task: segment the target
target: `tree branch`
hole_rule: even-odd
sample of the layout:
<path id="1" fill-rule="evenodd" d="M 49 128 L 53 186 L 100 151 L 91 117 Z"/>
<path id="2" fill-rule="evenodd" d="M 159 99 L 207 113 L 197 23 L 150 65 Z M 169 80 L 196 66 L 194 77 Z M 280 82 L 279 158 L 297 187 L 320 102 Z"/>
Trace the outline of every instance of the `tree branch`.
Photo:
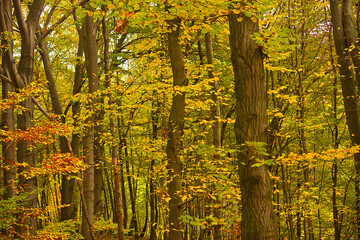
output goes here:
<path id="1" fill-rule="evenodd" d="M 47 28 L 49 24 L 53 14 L 57 6 L 60 2 L 62 0 L 58 0 L 56 1 L 55 1 L 53 5 L 46 18 L 44 25 L 44 29 L 46 29 Z"/>
<path id="2" fill-rule="evenodd" d="M 49 120 L 53 120 L 53 119 L 41 105 L 37 100 L 36 98 L 31 95 L 30 94 L 31 99 L 38 108 Z"/>
<path id="3" fill-rule="evenodd" d="M 4 75 L 3 76 L 3 72 L 2 74 L 3 70 L 1 67 L 0 79 L 3 80 L 13 86 L 13 82 L 7 77 Z"/>
<path id="4" fill-rule="evenodd" d="M 28 27 L 23 16 L 22 7 L 21 9 L 21 4 L 20 0 L 14 0 L 13 2 L 15 13 L 19 27 L 19 28 L 21 35 L 22 35 L 27 32 L 28 28 Z"/>
<path id="5" fill-rule="evenodd" d="M 77 2 L 74 7 L 68 10 L 58 21 L 48 28 L 36 39 L 36 43 L 35 44 L 36 46 L 47 36 L 58 26 L 61 24 L 75 11 L 77 7 L 89 1 L 90 0 L 81 0 Z M 18 1 L 20 0 L 16 0 Z"/>

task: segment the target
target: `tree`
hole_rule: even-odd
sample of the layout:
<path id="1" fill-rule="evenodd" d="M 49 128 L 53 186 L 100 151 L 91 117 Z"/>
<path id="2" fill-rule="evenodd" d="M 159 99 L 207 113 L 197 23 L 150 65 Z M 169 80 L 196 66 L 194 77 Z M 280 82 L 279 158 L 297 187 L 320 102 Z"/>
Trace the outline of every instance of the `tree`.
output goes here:
<path id="1" fill-rule="evenodd" d="M 353 39 L 348 35 L 355 35 L 354 28 L 351 28 L 352 18 L 350 14 L 352 11 L 352 6 L 351 1 L 340 2 L 340 1 L 333 0 L 330 1 L 331 15 L 331 19 L 333 26 L 333 32 L 335 47 L 338 58 L 339 70 L 342 89 L 343 98 L 348 129 L 351 141 L 353 145 L 360 145 L 360 111 L 357 90 L 355 83 L 355 78 L 353 69 L 353 62 L 357 63 L 357 55 L 351 62 L 351 56 L 349 50 Z M 358 237 L 360 237 L 360 187 L 359 183 L 360 169 L 360 154 L 355 152 L 354 156 L 356 172 L 355 190 L 356 192 L 356 203 L 355 207 L 356 213 L 356 218 Z M 359 66 L 355 66 L 356 72 L 359 72 Z"/>
<path id="2" fill-rule="evenodd" d="M 251 35 L 259 30 L 258 19 L 248 17 L 243 14 L 229 14 L 231 57 L 233 66 L 235 79 L 236 109 L 235 133 L 238 146 L 238 163 L 240 183 L 242 194 L 242 238 L 247 239 L 276 239 L 276 229 L 275 216 L 272 205 L 270 181 L 268 173 L 268 167 L 264 163 L 257 167 L 258 161 L 262 160 L 266 157 L 263 153 L 259 152 L 259 146 L 263 146 L 267 141 L 268 132 L 267 125 L 266 100 L 265 77 L 263 63 L 263 54 L 260 47 L 255 41 L 251 39 Z"/>
<path id="3" fill-rule="evenodd" d="M 182 212 L 182 202 L 181 198 L 182 182 L 181 178 L 182 170 L 182 165 L 180 157 L 181 145 L 181 139 L 183 134 L 185 107 L 185 93 L 181 91 L 181 87 L 187 86 L 187 82 L 185 74 L 185 66 L 180 43 L 179 44 L 179 39 L 181 19 L 178 17 L 175 18 L 167 22 L 168 26 L 168 48 L 173 76 L 173 95 L 172 106 L 170 111 L 168 129 L 168 137 L 166 150 L 168 159 L 167 166 L 169 183 L 168 184 L 168 193 L 170 197 L 169 206 L 169 240 L 182 239 L 182 229 L 180 219 Z"/>
<path id="4" fill-rule="evenodd" d="M 96 39 L 98 26 L 95 22 L 91 12 L 92 8 L 89 8 L 90 13 L 86 15 L 84 25 L 84 46 L 85 60 L 87 72 L 88 84 L 89 102 L 87 106 L 88 116 L 85 122 L 86 124 L 86 130 L 84 136 L 84 155 L 86 155 L 86 159 L 85 163 L 89 165 L 84 174 L 83 186 L 85 202 L 83 208 L 82 229 L 82 233 L 85 239 L 93 239 L 94 237 L 93 229 L 92 225 L 94 221 L 94 155 L 94 125 L 96 97 L 94 95 L 98 89 L 98 51 Z"/>

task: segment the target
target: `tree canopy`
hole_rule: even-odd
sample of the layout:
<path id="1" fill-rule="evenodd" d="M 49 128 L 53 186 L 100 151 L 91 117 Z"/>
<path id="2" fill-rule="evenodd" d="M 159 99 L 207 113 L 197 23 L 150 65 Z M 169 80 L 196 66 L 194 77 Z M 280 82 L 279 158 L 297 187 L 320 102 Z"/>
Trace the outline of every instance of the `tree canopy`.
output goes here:
<path id="1" fill-rule="evenodd" d="M 360 239 L 360 57 L 360 19 L 359 4 L 349 0 L 310 1 L 304 0 L 255 0 L 251 1 L 205 0 L 148 1 L 144 0 L 0 0 L 1 63 L 0 72 L 2 96 L 0 100 L 1 124 L 0 239 L 129 239 L 198 240 L 333 239 Z"/>

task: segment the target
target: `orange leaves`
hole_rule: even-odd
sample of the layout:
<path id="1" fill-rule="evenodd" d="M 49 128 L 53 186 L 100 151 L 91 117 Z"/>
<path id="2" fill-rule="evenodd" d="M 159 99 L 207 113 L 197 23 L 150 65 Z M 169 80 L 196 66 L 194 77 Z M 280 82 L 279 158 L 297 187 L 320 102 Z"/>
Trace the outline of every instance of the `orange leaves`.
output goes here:
<path id="1" fill-rule="evenodd" d="M 129 21 L 128 18 L 130 18 L 135 14 L 132 12 L 126 11 L 125 17 L 124 19 L 116 20 L 115 32 L 123 34 L 125 34 L 128 26 Z"/>
<path id="2" fill-rule="evenodd" d="M 68 153 L 55 153 L 57 154 L 46 155 L 42 160 L 40 166 L 36 167 L 29 167 L 27 163 L 15 163 L 14 166 L 16 168 L 22 167 L 23 168 L 29 168 L 26 170 L 19 173 L 26 178 L 31 178 L 36 176 L 47 175 L 58 174 L 56 173 L 65 174 L 69 174 L 79 172 L 85 170 L 86 166 L 83 160 L 86 157 L 75 157 Z"/>
<path id="3" fill-rule="evenodd" d="M 21 141 L 29 141 L 35 144 L 43 144 L 45 145 L 53 143 L 55 140 L 55 135 L 61 135 L 61 136 L 69 134 L 72 130 L 72 127 L 70 125 L 62 124 L 57 121 L 41 121 L 41 124 L 34 126 L 28 128 L 24 130 L 6 130 L 0 129 L 0 141 L 7 142 L 12 141 L 16 142 Z"/>
<path id="4" fill-rule="evenodd" d="M 37 175 L 63 173 L 67 174 L 81 171 L 85 169 L 85 165 L 83 161 L 84 157 L 80 157 L 80 158 L 72 156 L 70 153 L 59 153 L 57 154 L 53 154 L 45 157 L 41 164 L 42 165 L 38 168 L 34 168 L 31 170 L 32 174 Z"/>
<path id="5" fill-rule="evenodd" d="M 123 34 L 127 33 L 126 32 L 127 26 L 129 21 L 126 19 L 122 20 L 116 20 L 115 32 Z"/>

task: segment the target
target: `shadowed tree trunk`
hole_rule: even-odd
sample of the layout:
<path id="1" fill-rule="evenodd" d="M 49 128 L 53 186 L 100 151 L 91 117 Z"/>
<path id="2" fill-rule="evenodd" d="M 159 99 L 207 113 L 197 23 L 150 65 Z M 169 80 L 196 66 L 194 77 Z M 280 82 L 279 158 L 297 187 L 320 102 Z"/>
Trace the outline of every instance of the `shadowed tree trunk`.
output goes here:
<path id="1" fill-rule="evenodd" d="M 8 72 L 9 79 L 11 80 L 16 89 L 22 89 L 31 83 L 33 79 L 34 51 L 35 49 L 35 33 L 39 23 L 40 16 L 43 10 L 44 0 L 35 0 L 28 4 L 29 9 L 26 21 L 23 12 L 22 5 L 20 0 L 13 0 L 14 12 L 17 21 L 21 39 L 21 46 L 20 59 L 18 65 L 16 65 L 11 51 L 6 51 L 3 55 L 4 63 Z M 27 164 L 18 168 L 19 173 L 26 171 L 35 166 L 36 163 L 33 152 L 29 147 L 32 143 L 28 140 L 22 140 L 18 142 L 17 149 L 17 162 Z M 29 194 L 26 206 L 29 210 L 36 208 L 37 203 L 36 184 L 36 178 L 34 177 L 27 178 L 21 173 L 18 184 L 20 190 Z M 26 110 L 19 114 L 17 120 L 17 129 L 24 130 L 32 126 L 33 114 L 33 106 L 30 96 L 20 104 L 26 109 Z M 23 226 L 18 225 L 16 230 L 21 238 L 26 229 L 23 227 L 28 226 L 31 234 L 35 234 L 36 230 L 36 219 L 32 216 L 27 218 L 19 217 L 18 220 Z M 6 22 L 5 18 L 12 18 L 11 10 L 5 17 L 3 9 L 2 11 L 1 22 L 1 27 L 3 31 L 9 26 Z M 5 7 L 4 2 L 9 5 L 9 1 L 1 1 L 1 7 Z"/>
<path id="2" fill-rule="evenodd" d="M 336 52 L 338 57 L 337 59 L 339 66 L 339 70 L 345 111 L 346 119 L 351 141 L 353 145 L 360 145 L 360 118 L 359 105 L 356 86 L 355 83 L 355 78 L 353 70 L 353 66 L 347 44 L 351 44 L 350 37 L 346 38 L 350 33 L 345 34 L 345 32 L 349 30 L 349 16 L 347 16 L 351 7 L 347 1 L 331 0 L 330 2 L 331 16 L 331 20 L 333 27 L 333 34 Z M 355 181 L 356 203 L 355 207 L 358 239 L 360 238 L 360 189 L 359 185 L 360 169 L 360 156 L 359 152 L 354 154 L 356 176 Z M 359 66 L 355 66 L 357 72 Z M 354 63 L 356 63 L 356 59 L 354 59 Z"/>
<path id="3" fill-rule="evenodd" d="M 6 192 L 4 194 L 4 199 L 8 199 L 16 195 L 16 188 L 14 180 L 16 179 L 16 171 L 14 166 L 15 160 L 15 151 L 14 142 L 2 142 L 2 153 L 3 161 L 6 167 L 3 171 L 4 181 L 4 187 L 6 188 Z M 1 13 L 1 17 L 5 19 L 1 21 L 4 26 L 0 26 L 1 32 L 12 32 L 12 5 L 11 1 L 0 2 L 1 6 L 0 9 Z M 14 110 L 12 107 L 8 109 L 3 110 L 1 124 L 1 128 L 7 130 L 15 130 L 15 125 Z M 14 87 L 9 83 L 2 79 L 2 98 L 5 99 L 9 97 L 9 93 L 14 91 Z M 2 68 L 4 76 L 10 78 L 9 72 L 7 67 L 9 59 L 5 57 L 6 55 L 5 53 L 2 57 Z M 12 47 L 13 49 L 12 42 L 7 39 L 3 39 L 1 44 L 8 47 L 7 50 L 8 54 L 13 55 Z"/>
<path id="4" fill-rule="evenodd" d="M 239 15 L 235 14 L 229 14 L 230 35 L 231 57 L 235 78 L 236 112 L 235 133 L 236 139 L 239 149 L 238 156 L 238 160 L 240 183 L 242 194 L 242 239 L 261 240 L 272 239 L 276 240 L 276 229 L 275 216 L 272 204 L 270 180 L 268 174 L 268 169 L 267 165 L 263 165 L 256 167 L 251 166 L 257 162 L 254 158 L 263 159 L 266 157 L 256 152 L 255 145 L 267 142 L 268 128 L 267 129 L 266 94 L 265 79 L 262 53 L 260 47 L 251 39 L 251 35 L 259 31 L 258 22 L 254 22 L 243 14 Z"/>

